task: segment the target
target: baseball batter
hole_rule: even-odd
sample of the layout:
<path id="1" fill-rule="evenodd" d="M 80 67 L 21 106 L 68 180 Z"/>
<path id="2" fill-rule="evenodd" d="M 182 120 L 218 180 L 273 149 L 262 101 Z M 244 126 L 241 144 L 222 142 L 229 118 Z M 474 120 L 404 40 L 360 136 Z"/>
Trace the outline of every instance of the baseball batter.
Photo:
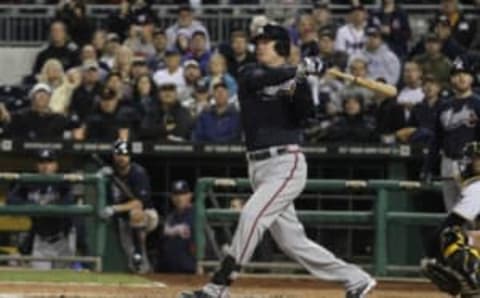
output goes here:
<path id="1" fill-rule="evenodd" d="M 208 284 L 200 290 L 181 294 L 185 298 L 214 297 L 224 298 L 229 296 L 229 288 L 242 266 L 250 260 L 255 248 L 267 229 L 284 253 L 303 265 L 307 270 L 320 279 L 341 282 L 345 286 L 347 298 L 364 298 L 376 283 L 374 279 L 358 267 L 336 258 L 331 252 L 307 238 L 303 227 L 297 217 L 294 206 L 294 201 L 304 189 L 307 178 L 307 165 L 300 146 L 302 139 L 302 125 L 312 109 L 310 90 L 306 81 L 306 74 L 324 72 L 323 66 L 319 60 L 307 58 L 297 67 L 285 65 L 290 51 L 290 42 L 288 33 L 283 27 L 267 24 L 255 38 L 257 59 L 258 63 L 246 65 L 239 73 L 239 98 L 246 141 L 249 176 L 254 192 L 243 209 L 231 246 L 230 254 L 226 256 Z"/>

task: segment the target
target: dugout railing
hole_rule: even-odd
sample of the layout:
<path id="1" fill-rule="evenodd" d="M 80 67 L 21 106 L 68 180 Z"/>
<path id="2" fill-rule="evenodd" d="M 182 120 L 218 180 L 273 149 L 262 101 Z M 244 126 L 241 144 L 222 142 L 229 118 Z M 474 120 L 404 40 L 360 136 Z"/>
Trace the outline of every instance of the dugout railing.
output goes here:
<path id="1" fill-rule="evenodd" d="M 396 224 L 419 226 L 437 225 L 447 214 L 443 213 L 411 212 L 389 210 L 390 200 L 406 199 L 391 195 L 395 192 L 426 191 L 438 191 L 441 183 L 425 184 L 415 181 L 383 180 L 332 180 L 312 179 L 307 181 L 306 191 L 318 192 L 332 190 L 359 189 L 372 190 L 376 193 L 372 210 L 366 211 L 298 210 L 298 217 L 303 223 L 308 224 L 340 223 L 353 225 L 372 224 L 374 228 L 374 239 L 373 260 L 371 270 L 376 276 L 385 276 L 395 271 L 415 271 L 419 268 L 415 266 L 397 266 L 389 263 L 388 246 L 388 229 Z M 207 223 L 211 220 L 230 222 L 235 222 L 238 218 L 239 212 L 228 209 L 218 208 L 207 208 L 206 201 L 208 194 L 214 187 L 233 188 L 245 191 L 250 191 L 250 185 L 247 179 L 211 178 L 199 178 L 195 190 L 195 201 L 196 231 L 195 235 L 197 260 L 200 267 L 206 266 L 212 263 L 205 260 Z M 275 267 L 276 264 L 255 264 L 253 267 Z"/>
<path id="2" fill-rule="evenodd" d="M 94 271 L 103 271 L 102 258 L 105 253 L 107 231 L 106 222 L 98 217 L 98 211 L 103 209 L 106 205 L 107 187 L 108 177 L 100 172 L 92 174 L 70 174 L 68 173 L 45 175 L 33 173 L 22 173 L 0 172 L 0 183 L 64 183 L 92 185 L 94 187 L 96 196 L 92 203 L 79 205 L 36 205 L 32 204 L 18 205 L 0 205 L 0 215 L 23 216 L 74 216 L 89 217 L 93 218 L 94 244 L 92 247 L 93 256 L 81 256 L 50 258 L 38 258 L 29 256 L 7 255 L 0 256 L 0 261 L 29 261 L 80 262 L 93 264 Z"/>

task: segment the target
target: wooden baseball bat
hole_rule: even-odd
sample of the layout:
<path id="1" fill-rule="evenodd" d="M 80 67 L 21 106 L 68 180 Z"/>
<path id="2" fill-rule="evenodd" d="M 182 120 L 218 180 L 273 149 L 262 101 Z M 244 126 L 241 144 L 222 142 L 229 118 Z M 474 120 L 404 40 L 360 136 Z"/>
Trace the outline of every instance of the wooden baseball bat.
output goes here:
<path id="1" fill-rule="evenodd" d="M 113 172 L 111 176 L 112 182 L 119 188 L 120 192 L 124 195 L 130 200 L 136 199 L 136 198 L 131 189 L 124 181 Z M 99 154 L 94 153 L 90 155 L 92 156 L 91 157 L 96 164 L 100 167 L 104 167 L 109 165 L 98 155 Z"/>
<path id="2" fill-rule="evenodd" d="M 334 68 L 327 69 L 327 74 L 331 75 L 331 76 L 353 82 L 353 83 L 373 91 L 380 93 L 389 97 L 395 97 L 397 94 L 397 89 L 395 86 L 385 83 L 371 79 L 356 77 L 350 74 L 346 73 Z"/>

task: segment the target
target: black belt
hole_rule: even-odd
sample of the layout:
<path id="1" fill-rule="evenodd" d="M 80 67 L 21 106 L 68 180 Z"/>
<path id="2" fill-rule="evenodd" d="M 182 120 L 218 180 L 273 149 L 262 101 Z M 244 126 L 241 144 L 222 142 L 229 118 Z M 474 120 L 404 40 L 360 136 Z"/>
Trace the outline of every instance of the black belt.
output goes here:
<path id="1" fill-rule="evenodd" d="M 268 159 L 272 157 L 282 155 L 290 152 L 288 148 L 289 147 L 277 147 L 273 148 L 263 149 L 247 153 L 247 159 L 250 161 L 260 161 Z"/>

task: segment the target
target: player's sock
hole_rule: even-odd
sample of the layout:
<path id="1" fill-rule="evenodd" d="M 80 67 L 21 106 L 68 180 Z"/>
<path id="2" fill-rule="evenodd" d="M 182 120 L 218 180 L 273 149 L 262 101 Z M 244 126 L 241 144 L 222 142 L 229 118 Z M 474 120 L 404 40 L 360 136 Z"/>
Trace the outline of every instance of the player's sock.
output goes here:
<path id="1" fill-rule="evenodd" d="M 237 264 L 236 264 L 235 260 L 232 256 L 228 255 L 223 259 L 219 269 L 215 272 L 211 280 L 213 284 L 220 285 L 229 286 L 233 281 L 236 277 L 241 268 L 241 266 Z"/>
<path id="2" fill-rule="evenodd" d="M 134 254 L 137 254 L 142 255 L 143 249 L 142 251 L 143 235 L 143 228 L 136 227 L 132 227 L 132 239 L 134 251 Z"/>

